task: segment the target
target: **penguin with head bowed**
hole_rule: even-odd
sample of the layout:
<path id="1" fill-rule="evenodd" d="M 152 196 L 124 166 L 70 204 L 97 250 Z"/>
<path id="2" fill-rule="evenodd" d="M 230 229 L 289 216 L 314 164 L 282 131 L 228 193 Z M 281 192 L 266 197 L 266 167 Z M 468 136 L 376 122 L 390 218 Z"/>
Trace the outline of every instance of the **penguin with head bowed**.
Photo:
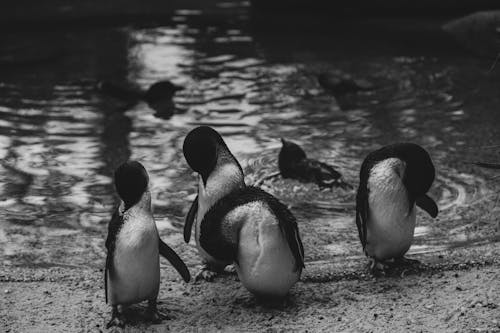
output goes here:
<path id="1" fill-rule="evenodd" d="M 266 299 L 282 298 L 299 279 L 304 263 L 304 253 L 296 220 L 287 207 L 274 197 L 260 189 L 245 185 L 241 166 L 229 150 L 219 133 L 209 127 L 203 126 L 192 130 L 185 139 L 183 148 L 186 159 L 191 168 L 199 174 L 198 194 L 186 218 L 184 233 L 186 242 L 190 240 L 191 228 L 194 223 L 197 247 L 205 262 L 220 267 L 233 263 L 240 279 L 245 287 L 256 296 Z"/>
<path id="2" fill-rule="evenodd" d="M 372 270 L 376 271 L 384 267 L 384 263 L 393 260 L 406 263 L 404 256 L 412 244 L 416 220 L 416 206 L 421 208 L 434 218 L 438 215 L 438 208 L 435 202 L 427 194 L 435 178 L 435 168 L 429 155 L 421 146 L 411 143 L 399 143 L 386 146 L 371 153 L 367 156 L 362 164 L 360 172 L 360 181 L 356 199 L 356 222 L 361 243 L 365 254 L 373 260 Z"/>
<path id="3" fill-rule="evenodd" d="M 202 126 L 194 129 L 186 136 L 183 146 L 183 152 L 189 167 L 199 174 L 198 190 L 198 194 L 193 202 L 187 215 L 184 227 L 184 238 L 187 244 L 189 242 L 193 225 L 195 225 L 195 236 L 197 248 L 205 265 L 195 279 L 201 278 L 209 281 L 213 279 L 217 273 L 221 272 L 231 261 L 218 259 L 206 252 L 200 243 L 200 233 L 201 221 L 206 212 L 218 201 L 228 194 L 234 191 L 245 187 L 243 171 L 240 165 L 228 148 L 219 133 L 207 126 Z"/>
<path id="4" fill-rule="evenodd" d="M 302 148 L 294 142 L 288 141 L 282 138 L 282 147 L 279 154 L 278 163 L 280 173 L 283 178 L 287 178 L 296 179 L 303 182 L 311 182 L 315 183 L 321 188 L 332 188 L 335 186 L 343 188 L 352 188 L 351 186 L 342 180 L 342 175 L 330 165 L 313 159 L 307 158 L 306 154 Z"/>
<path id="5" fill-rule="evenodd" d="M 187 283 L 190 279 L 190 274 L 185 264 L 173 250 L 160 239 L 151 210 L 151 195 L 148 189 L 149 178 L 145 169 L 139 162 L 131 161 L 120 165 L 115 172 L 115 185 L 117 192 L 121 199 L 121 203 L 114 213 L 108 227 L 108 235 L 106 241 L 107 254 L 105 270 L 105 292 L 106 302 L 112 304 L 112 317 L 107 326 L 124 326 L 125 320 L 122 310 L 125 306 L 146 300 L 149 302 L 148 313 L 152 320 L 158 323 L 161 319 L 156 307 L 156 302 L 159 290 L 160 277 L 159 254 L 165 257 L 175 268 Z"/>

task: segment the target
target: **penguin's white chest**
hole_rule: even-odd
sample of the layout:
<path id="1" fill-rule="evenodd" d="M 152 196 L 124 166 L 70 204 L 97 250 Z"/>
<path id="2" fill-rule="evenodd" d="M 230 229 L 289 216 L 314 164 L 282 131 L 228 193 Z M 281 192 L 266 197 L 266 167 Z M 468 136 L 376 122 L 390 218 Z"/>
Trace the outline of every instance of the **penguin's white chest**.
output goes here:
<path id="1" fill-rule="evenodd" d="M 296 265 L 295 260 L 285 236 L 282 232 L 276 218 L 265 204 L 258 201 L 241 206 L 230 212 L 225 218 L 237 221 L 242 225 L 239 233 L 238 256 L 238 264 L 235 264 L 240 280 L 249 291 L 258 296 L 269 297 L 284 297 L 300 277 L 301 270 L 295 270 Z"/>
<path id="2" fill-rule="evenodd" d="M 374 257 L 379 260 L 383 260 L 401 257 L 407 252 L 411 245 L 413 238 L 416 220 L 416 208 L 409 206 L 407 191 L 402 181 L 405 165 L 400 159 L 392 158 L 381 162 L 372 168 L 368 182 L 369 197 L 368 198 L 369 209 L 367 225 L 367 240 L 366 251 L 369 256 Z"/>
<path id="3" fill-rule="evenodd" d="M 113 260 L 113 269 L 112 274 L 108 274 L 109 298 L 112 304 L 131 304 L 146 300 L 154 299 L 158 296 L 160 277 L 158 244 L 159 236 L 152 216 L 139 212 L 131 212 L 117 236 Z"/>

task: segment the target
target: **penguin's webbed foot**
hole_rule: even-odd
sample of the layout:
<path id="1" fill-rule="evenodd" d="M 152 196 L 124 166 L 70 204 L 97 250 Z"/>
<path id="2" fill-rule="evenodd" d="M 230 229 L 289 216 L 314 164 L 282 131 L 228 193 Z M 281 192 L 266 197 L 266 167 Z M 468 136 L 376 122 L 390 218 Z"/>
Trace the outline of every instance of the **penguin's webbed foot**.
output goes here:
<path id="1" fill-rule="evenodd" d="M 371 262 L 370 263 L 370 270 L 373 275 L 378 276 L 382 276 L 386 275 L 386 272 L 389 268 L 390 267 L 386 262 L 380 261 L 374 258 L 370 258 Z"/>
<path id="2" fill-rule="evenodd" d="M 213 282 L 214 278 L 218 275 L 218 272 L 213 271 L 208 268 L 209 267 L 204 266 L 200 271 L 195 277 L 195 281 L 198 281 L 203 280 L 209 282 Z"/>
<path id="3" fill-rule="evenodd" d="M 237 274 L 237 271 L 235 266 L 233 265 L 228 265 L 224 270 L 225 273 L 228 274 L 233 275 Z"/>
<path id="4" fill-rule="evenodd" d="M 112 316 L 111 320 L 107 323 L 106 328 L 108 329 L 113 326 L 115 326 L 120 328 L 124 328 L 125 326 L 126 321 L 124 315 L 117 310 L 118 309 L 114 307 L 113 309 Z"/>
<path id="5" fill-rule="evenodd" d="M 152 301 L 149 301 L 148 306 L 147 313 L 146 311 L 146 316 L 148 320 L 155 324 L 161 323 L 163 319 L 169 319 L 168 315 L 162 312 L 161 312 L 157 309 L 157 305 L 156 300 Z"/>
<path id="6" fill-rule="evenodd" d="M 204 263 L 203 267 L 201 269 L 195 277 L 195 282 L 198 281 L 203 280 L 208 282 L 212 282 L 216 276 L 217 276 L 224 273 L 227 266 L 227 264 Z"/>
<path id="7" fill-rule="evenodd" d="M 120 328 L 124 328 L 126 323 L 124 319 L 125 318 L 114 317 L 107 323 L 106 328 L 108 329 L 111 327 L 115 326 Z"/>

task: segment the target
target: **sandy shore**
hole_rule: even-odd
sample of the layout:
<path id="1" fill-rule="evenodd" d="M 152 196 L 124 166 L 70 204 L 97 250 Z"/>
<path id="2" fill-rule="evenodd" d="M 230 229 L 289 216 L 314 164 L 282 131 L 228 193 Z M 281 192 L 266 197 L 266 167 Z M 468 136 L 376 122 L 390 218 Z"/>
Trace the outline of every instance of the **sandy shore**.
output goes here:
<path id="1" fill-rule="evenodd" d="M 258 303 L 241 285 L 235 275 L 222 275 L 213 282 L 183 283 L 170 266 L 162 259 L 162 279 L 158 308 L 170 318 L 155 326 L 144 320 L 145 304 L 130 308 L 127 313 L 130 322 L 123 332 L 163 332 L 169 330 L 175 332 L 251 331 L 266 332 L 320 332 L 324 331 L 381 332 L 500 332 L 500 250 L 497 242 L 473 248 L 450 251 L 427 258 L 422 256 L 422 265 L 415 269 L 401 269 L 383 277 L 374 277 L 367 273 L 365 260 L 356 260 L 342 263 L 326 262 L 306 263 L 307 269 L 287 300 L 281 306 L 271 307 Z M 3 299 L 0 303 L 0 327 L 3 332 L 106 332 L 105 325 L 110 315 L 110 308 L 104 301 L 102 270 L 95 268 L 80 269 L 63 267 L 33 268 L 11 266 L 3 268 L 0 274 L 0 289 Z M 194 274 L 196 267 L 189 267 Z M 120 331 L 115 328 L 109 331 Z"/>

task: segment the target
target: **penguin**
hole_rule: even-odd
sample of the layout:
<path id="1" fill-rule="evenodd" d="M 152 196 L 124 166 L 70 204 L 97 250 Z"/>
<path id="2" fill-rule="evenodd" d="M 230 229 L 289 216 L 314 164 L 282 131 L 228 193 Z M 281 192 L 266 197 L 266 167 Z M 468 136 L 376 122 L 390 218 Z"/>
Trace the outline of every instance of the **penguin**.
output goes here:
<path id="1" fill-rule="evenodd" d="M 282 299 L 299 279 L 304 265 L 304 251 L 295 217 L 284 204 L 268 193 L 258 188 L 245 185 L 242 168 L 236 159 L 229 150 L 219 133 L 206 125 L 194 129 L 186 137 L 183 147 L 184 155 L 189 166 L 199 174 L 198 193 L 186 218 L 184 233 L 185 241 L 189 242 L 193 223 L 195 227 L 196 243 L 203 260 L 211 265 L 223 266 L 233 263 L 240 280 L 247 290 L 261 299 Z"/>
<path id="2" fill-rule="evenodd" d="M 176 85 L 169 81 L 165 80 L 154 83 L 145 91 L 143 91 L 134 87 L 109 81 L 100 81 L 97 85 L 98 90 L 108 95 L 125 101 L 130 107 L 135 104 L 140 100 L 144 100 L 151 109 L 155 110 L 155 116 L 166 119 L 170 118 L 175 113 L 176 109 L 173 98 L 177 92 L 183 90 L 184 87 Z"/>
<path id="3" fill-rule="evenodd" d="M 106 327 L 116 326 L 122 327 L 126 324 L 122 311 L 124 306 L 148 300 L 148 315 L 155 323 L 161 320 L 156 307 L 156 303 L 159 290 L 160 278 L 159 253 L 165 257 L 174 267 L 187 283 L 190 279 L 190 274 L 185 264 L 174 251 L 160 239 L 151 210 L 151 195 L 148 189 L 149 177 L 144 167 L 139 162 L 131 161 L 118 166 L 114 175 L 116 190 L 121 199 L 119 207 L 115 210 L 108 227 L 108 235 L 105 243 L 107 251 L 104 282 L 105 286 L 105 298 L 112 306 L 112 317 Z"/>
<path id="4" fill-rule="evenodd" d="M 435 177 L 435 169 L 430 156 L 425 149 L 415 143 L 396 143 L 382 148 L 370 153 L 363 161 L 360 172 L 360 181 L 356 199 L 356 224 L 364 253 L 372 260 L 371 270 L 375 272 L 386 268 L 386 264 L 392 261 L 403 263 L 412 262 L 404 258 L 404 256 L 412 244 L 416 220 L 416 206 L 421 208 L 434 218 L 438 215 L 438 208 L 434 200 L 427 195 Z"/>
<path id="5" fill-rule="evenodd" d="M 226 266 L 231 264 L 231 262 L 217 259 L 205 251 L 201 246 L 199 241 L 201 221 L 209 208 L 224 196 L 238 189 L 245 188 L 245 184 L 243 171 L 239 163 L 230 151 L 220 135 L 210 127 L 206 126 L 196 127 L 186 137 L 183 144 L 183 152 L 187 162 L 190 167 L 199 174 L 198 189 L 198 195 L 194 200 L 186 217 L 184 228 L 184 241 L 189 244 L 193 224 L 195 224 L 195 232 L 196 246 L 204 264 L 204 266 L 195 279 L 201 278 L 208 281 L 212 280 L 216 274 L 222 272 Z"/>
<path id="6" fill-rule="evenodd" d="M 356 95 L 361 92 L 366 92 L 374 90 L 374 86 L 369 82 L 363 79 L 354 79 L 351 75 L 337 71 L 328 71 L 320 74 L 317 77 L 317 82 L 324 92 L 335 97 L 336 103 L 341 110 L 349 110 L 357 107 L 358 103 L 360 102 Z"/>
<path id="7" fill-rule="evenodd" d="M 165 81 L 160 81 L 153 84 L 149 87 L 147 91 L 143 93 L 142 98 L 144 100 L 154 109 L 154 105 L 161 103 L 166 100 L 172 100 L 176 92 L 180 91 L 184 89 L 184 87 L 176 85 L 171 82 L 167 80 Z"/>
<path id="8" fill-rule="evenodd" d="M 320 73 L 317 77 L 318 84 L 327 92 L 335 96 L 341 96 L 349 94 L 353 94 L 362 91 L 369 91 L 373 89 L 372 84 L 364 80 L 356 79 L 347 74 L 339 72 L 326 72 L 324 73 Z"/>
<path id="9" fill-rule="evenodd" d="M 283 178 L 290 178 L 299 180 L 303 182 L 311 182 L 315 183 L 321 188 L 337 186 L 343 188 L 351 188 L 351 186 L 342 180 L 342 175 L 328 164 L 312 159 L 307 158 L 306 154 L 300 146 L 292 142 L 281 138 L 282 146 L 279 154 L 278 163 L 279 170 Z"/>

